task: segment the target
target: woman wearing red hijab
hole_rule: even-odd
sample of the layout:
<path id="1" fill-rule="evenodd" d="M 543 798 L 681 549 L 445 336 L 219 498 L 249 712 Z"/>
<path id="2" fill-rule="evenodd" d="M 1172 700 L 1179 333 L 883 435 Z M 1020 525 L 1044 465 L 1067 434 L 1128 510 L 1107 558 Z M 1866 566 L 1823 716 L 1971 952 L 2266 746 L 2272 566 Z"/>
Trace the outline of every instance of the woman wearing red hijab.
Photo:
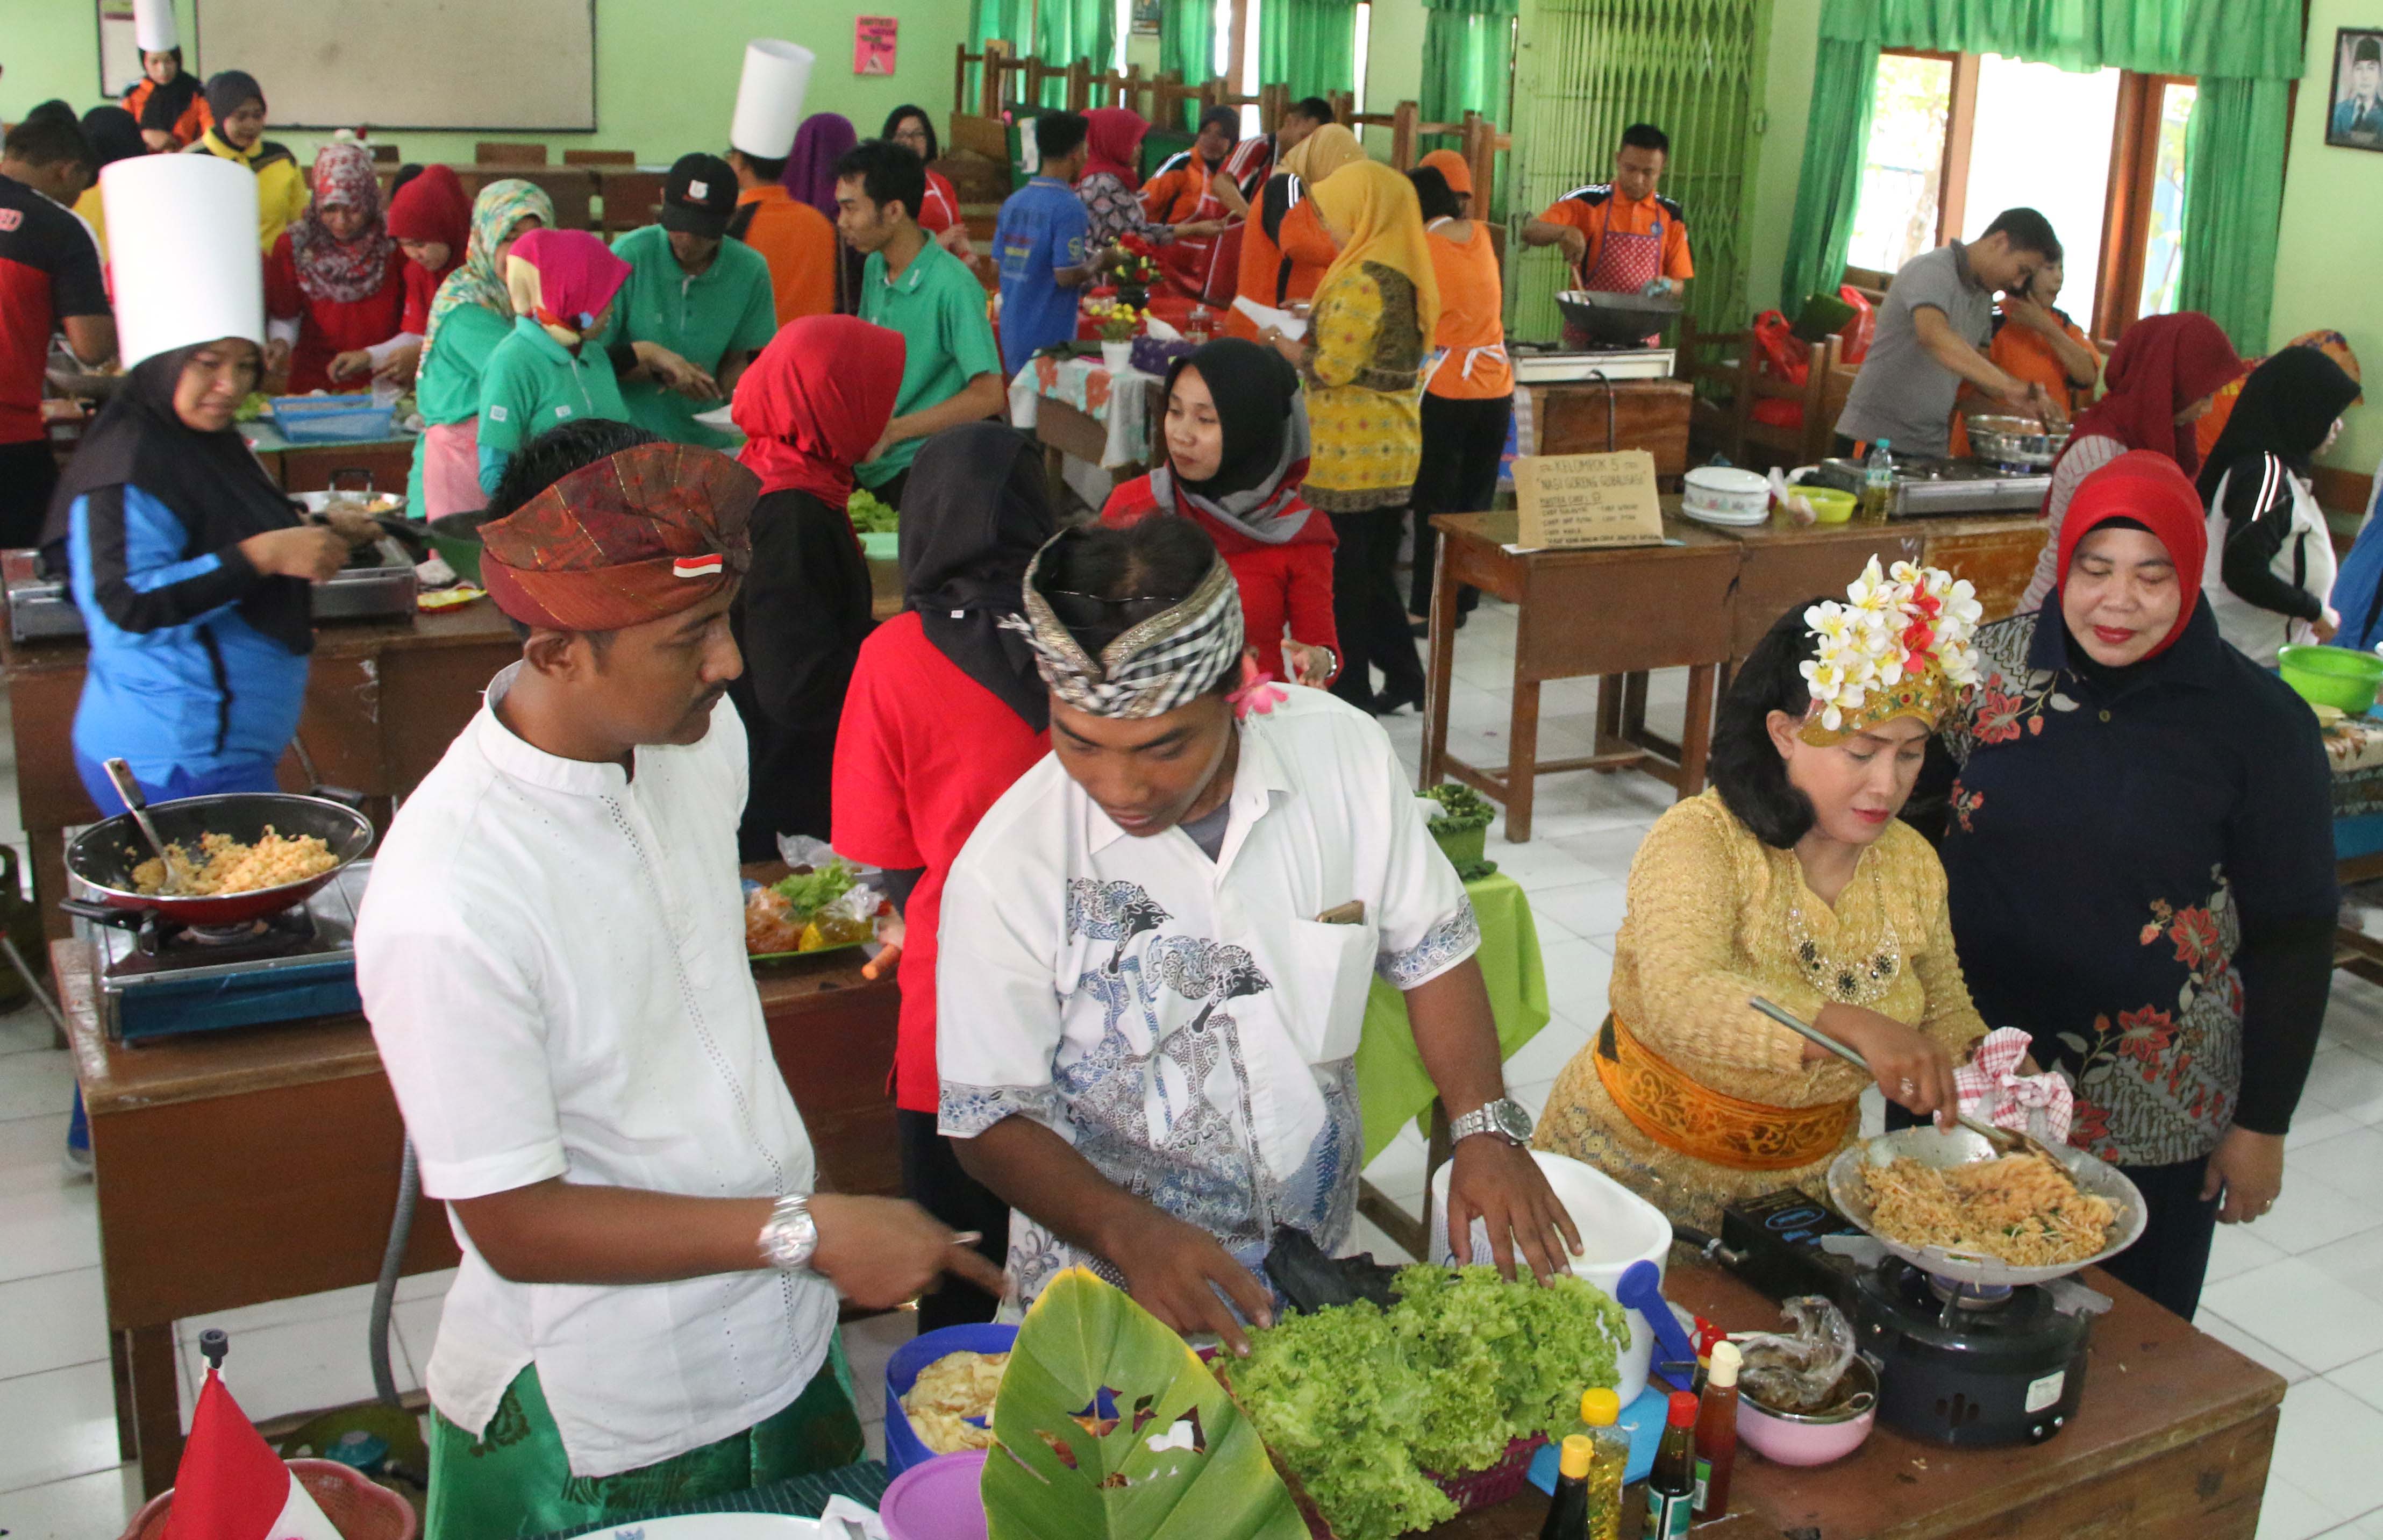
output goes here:
<path id="1" fill-rule="evenodd" d="M 2169 453 L 2135 449 L 2082 480 L 2057 541 L 2055 601 L 1980 631 L 1980 684 L 1942 732 L 1958 767 L 1942 852 L 1960 964 L 1982 1018 L 2029 1029 L 2037 1064 L 2067 1072 L 2076 1090 L 2068 1141 L 2122 1168 L 2143 1194 L 2150 1222 L 2142 1239 L 2106 1264 L 2113 1274 L 2190 1321 L 2196 1309 L 2216 1223 L 2254 1223 L 2274 1202 L 2282 1184 L 2283 1146 L 2326 1014 L 2337 906 L 2327 761 L 2314 716 L 2287 685 L 2224 642 L 2201 591 L 2207 521 L 2192 485 Z"/>
<path id="2" fill-rule="evenodd" d="M 407 259 L 403 273 L 403 303 L 398 344 L 374 371 L 377 376 L 408 384 L 414 379 L 428 325 L 430 307 L 441 282 L 463 262 L 470 234 L 472 204 L 452 167 L 432 164 L 403 183 L 389 200 L 387 227 Z"/>
<path id="3" fill-rule="evenodd" d="M 1151 129 L 1148 122 L 1131 109 L 1110 107 L 1088 111 L 1087 164 L 1076 190 L 1089 215 L 1088 252 L 1111 246 L 1129 234 L 1163 247 L 1179 237 L 1210 237 L 1223 229 L 1221 220 L 1175 226 L 1153 222 L 1147 216 L 1138 194 L 1142 180 L 1139 166 L 1142 142 Z"/>
<path id="4" fill-rule="evenodd" d="M 744 860 L 773 858 L 780 832 L 831 838 L 831 784 L 837 724 L 861 644 L 873 627 L 870 578 L 846 507 L 854 487 L 852 467 L 868 454 L 891 419 L 903 376 L 907 347 L 901 334 L 846 316 L 810 316 L 784 326 L 746 372 L 735 389 L 732 418 L 748 439 L 738 459 L 763 480 L 751 522 L 752 561 L 732 620 L 747 667 L 730 692 L 747 725 L 751 785 L 739 839 Z"/>
<path id="5" fill-rule="evenodd" d="M 2021 612 L 2037 610 L 2056 585 L 2064 518 L 2071 499 L 2086 477 L 2130 450 L 2153 450 L 2174 459 L 2190 479 L 2202 462 L 2194 425 L 2210 409 L 2215 394 L 2241 376 L 2245 367 L 2221 327 L 2201 313 L 2179 313 L 2139 319 L 2126 330 L 2105 369 L 2105 396 L 2075 418 L 2066 448 L 2056 462 L 2043 513 L 2051 525 L 2033 576 L 2018 608 Z"/>

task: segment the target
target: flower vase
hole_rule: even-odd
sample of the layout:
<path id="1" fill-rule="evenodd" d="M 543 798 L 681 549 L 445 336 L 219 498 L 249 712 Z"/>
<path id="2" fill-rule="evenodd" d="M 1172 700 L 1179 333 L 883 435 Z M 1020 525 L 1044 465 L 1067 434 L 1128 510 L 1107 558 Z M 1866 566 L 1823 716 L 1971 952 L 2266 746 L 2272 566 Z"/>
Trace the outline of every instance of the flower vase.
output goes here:
<path id="1" fill-rule="evenodd" d="M 1104 339 L 1100 345 L 1104 366 L 1113 376 L 1124 373 L 1130 368 L 1133 343 L 1131 339 L 1120 340 L 1110 340 Z"/>
<path id="2" fill-rule="evenodd" d="M 1139 311 L 1146 310 L 1150 292 L 1146 285 L 1121 281 L 1117 285 L 1117 300 L 1118 303 Z"/>

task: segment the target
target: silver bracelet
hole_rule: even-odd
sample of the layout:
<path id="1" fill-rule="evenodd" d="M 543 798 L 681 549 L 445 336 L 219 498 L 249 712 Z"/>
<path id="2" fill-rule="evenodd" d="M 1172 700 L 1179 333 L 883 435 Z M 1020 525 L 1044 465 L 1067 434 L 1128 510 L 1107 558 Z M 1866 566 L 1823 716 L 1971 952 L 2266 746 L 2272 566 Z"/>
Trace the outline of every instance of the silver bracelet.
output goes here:
<path id="1" fill-rule="evenodd" d="M 809 1271 L 819 1240 L 816 1220 L 811 1214 L 807 1194 L 779 1198 L 757 1238 L 757 1248 L 762 1266 L 787 1272 Z"/>

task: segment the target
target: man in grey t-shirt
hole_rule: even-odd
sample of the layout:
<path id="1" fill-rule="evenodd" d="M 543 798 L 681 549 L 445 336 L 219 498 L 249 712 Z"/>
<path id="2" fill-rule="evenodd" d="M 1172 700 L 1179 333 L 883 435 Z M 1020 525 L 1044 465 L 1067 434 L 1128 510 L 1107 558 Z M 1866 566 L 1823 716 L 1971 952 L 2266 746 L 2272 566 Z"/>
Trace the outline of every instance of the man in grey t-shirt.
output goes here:
<path id="1" fill-rule="evenodd" d="M 1895 277 L 1879 314 L 1876 335 L 1836 426 L 1839 437 L 1859 443 L 1891 438 L 1895 452 L 1940 456 L 1947 453 L 1951 414 L 1964 379 L 2013 410 L 2056 425 L 2066 413 L 2041 387 L 2019 380 L 1988 360 L 1994 298 L 1997 291 L 2025 292 L 2038 266 L 2061 260 L 2062 250 L 2047 219 L 2032 208 L 2015 208 L 2000 213 L 1977 241 L 1956 241 L 1910 260 Z"/>

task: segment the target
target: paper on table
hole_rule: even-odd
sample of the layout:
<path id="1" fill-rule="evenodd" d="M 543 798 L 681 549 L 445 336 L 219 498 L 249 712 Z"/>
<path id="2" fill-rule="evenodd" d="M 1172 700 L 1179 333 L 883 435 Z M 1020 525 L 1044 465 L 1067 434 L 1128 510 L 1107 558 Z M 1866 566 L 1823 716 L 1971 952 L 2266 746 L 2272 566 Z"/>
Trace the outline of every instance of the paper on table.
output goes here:
<path id="1" fill-rule="evenodd" d="M 1254 322 L 1262 333 L 1268 328 L 1275 329 L 1286 338 L 1296 340 L 1305 337 L 1307 322 L 1287 311 L 1260 304 L 1245 296 L 1236 296 L 1234 305 Z"/>

